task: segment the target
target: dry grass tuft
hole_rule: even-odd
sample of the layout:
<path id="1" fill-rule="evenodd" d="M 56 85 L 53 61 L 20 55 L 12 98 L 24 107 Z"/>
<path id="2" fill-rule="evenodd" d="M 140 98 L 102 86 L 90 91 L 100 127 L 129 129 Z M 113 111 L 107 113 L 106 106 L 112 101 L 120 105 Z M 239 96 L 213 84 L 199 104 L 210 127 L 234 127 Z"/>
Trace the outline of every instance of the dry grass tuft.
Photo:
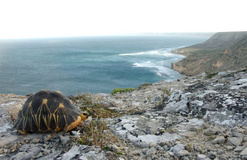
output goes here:
<path id="1" fill-rule="evenodd" d="M 103 122 L 102 118 L 112 118 L 121 116 L 122 115 L 118 112 L 114 110 L 109 108 L 109 106 L 105 105 L 99 97 L 91 94 L 87 94 L 83 93 L 83 94 L 73 97 L 73 96 L 68 97 L 78 106 L 79 106 L 82 111 L 87 111 L 92 118 L 91 122 L 86 123 L 86 122 L 82 124 L 82 126 L 80 130 L 80 136 L 77 140 L 78 143 L 85 145 L 95 145 L 100 147 L 103 149 L 112 151 L 111 150 L 111 145 L 114 144 L 121 146 L 121 142 L 118 137 L 115 136 L 107 127 L 106 123 L 104 122 Z M 118 154 L 123 154 L 121 153 L 115 153 Z"/>
<path id="2" fill-rule="evenodd" d="M 16 108 L 12 108 L 8 110 L 8 114 L 10 115 L 12 121 L 15 122 L 16 118 L 17 120 L 19 109 L 17 110 Z"/>
<path id="3" fill-rule="evenodd" d="M 117 110 L 111 109 L 103 103 L 102 104 L 102 99 L 101 101 L 100 97 L 90 94 L 86 94 L 84 93 L 75 97 L 71 96 L 69 98 L 76 103 L 77 107 L 78 105 L 82 111 L 86 111 L 87 112 L 94 118 L 98 117 L 99 118 L 109 118 L 118 117 L 122 115 L 116 111 Z"/>
<path id="4" fill-rule="evenodd" d="M 8 114 L 9 114 L 12 121 L 13 122 L 15 122 L 18 116 L 19 111 L 21 107 L 19 107 L 23 104 L 17 104 L 19 105 L 14 105 L 9 108 L 8 110 Z"/>
<path id="5" fill-rule="evenodd" d="M 81 132 L 80 138 L 78 138 L 78 142 L 81 144 L 86 145 L 95 145 L 100 147 L 103 149 L 111 148 L 109 146 L 109 145 L 119 143 L 119 138 L 117 137 L 113 134 L 111 132 L 107 127 L 107 125 L 100 119 L 96 118 L 96 119 L 91 121 L 91 122 L 83 124 L 80 132 Z"/>
<path id="6" fill-rule="evenodd" d="M 120 146 L 121 141 L 108 129 L 106 124 L 107 123 L 103 122 L 102 118 L 111 118 L 120 116 L 120 114 L 116 112 L 117 111 L 111 109 L 107 106 L 101 101 L 100 97 L 90 94 L 80 94 L 82 95 L 74 96 L 70 96 L 69 98 L 78 106 L 79 106 L 82 111 L 85 111 L 89 113 L 92 118 L 92 120 L 84 121 L 86 123 L 82 123 L 81 126 L 78 126 L 79 132 L 80 133 L 78 138 L 75 138 L 75 142 L 86 145 L 95 145 L 100 147 L 103 149 L 107 150 L 111 150 L 111 146 L 112 144 L 116 144 Z M 11 118 L 14 122 L 18 116 L 18 112 L 20 108 L 14 107 L 13 107 L 8 111 Z M 118 154 L 123 154 L 121 153 L 115 153 Z"/>

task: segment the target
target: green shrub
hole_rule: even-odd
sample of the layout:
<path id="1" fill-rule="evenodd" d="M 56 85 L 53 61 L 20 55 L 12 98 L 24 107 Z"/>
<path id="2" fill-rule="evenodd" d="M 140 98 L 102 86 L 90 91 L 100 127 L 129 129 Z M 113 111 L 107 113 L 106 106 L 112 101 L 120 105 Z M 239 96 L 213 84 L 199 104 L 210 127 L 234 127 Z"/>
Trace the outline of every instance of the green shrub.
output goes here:
<path id="1" fill-rule="evenodd" d="M 133 91 L 136 89 L 134 88 L 120 88 L 112 90 L 111 94 L 113 95 L 117 93 L 120 93 Z"/>
<path id="2" fill-rule="evenodd" d="M 187 151 L 192 152 L 193 150 L 193 145 L 190 143 L 186 145 L 185 148 Z"/>
<path id="3" fill-rule="evenodd" d="M 166 87 L 162 89 L 164 90 L 163 91 L 169 96 L 171 95 L 171 93 Z"/>
<path id="4" fill-rule="evenodd" d="M 145 83 L 140 85 L 139 85 L 138 89 L 141 89 L 146 87 L 152 85 L 152 83 Z"/>
<path id="5" fill-rule="evenodd" d="M 206 72 L 206 78 L 210 79 L 211 78 L 218 74 L 218 72 Z"/>

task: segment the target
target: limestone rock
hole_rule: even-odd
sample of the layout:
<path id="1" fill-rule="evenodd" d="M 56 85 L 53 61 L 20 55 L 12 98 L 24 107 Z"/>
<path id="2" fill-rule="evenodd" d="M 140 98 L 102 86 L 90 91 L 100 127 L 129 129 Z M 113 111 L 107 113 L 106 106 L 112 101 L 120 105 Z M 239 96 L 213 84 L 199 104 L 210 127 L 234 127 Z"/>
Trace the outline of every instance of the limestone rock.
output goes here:
<path id="1" fill-rule="evenodd" d="M 210 159 L 215 159 L 216 157 L 215 153 L 211 152 L 210 153 L 209 151 L 208 156 Z"/>
<path id="2" fill-rule="evenodd" d="M 148 149 L 146 153 L 146 155 L 151 156 L 155 154 L 156 153 L 156 149 L 153 147 L 149 149 Z"/>
<path id="3" fill-rule="evenodd" d="M 225 140 L 224 136 L 219 136 L 215 138 L 212 142 L 214 144 L 221 144 L 225 142 Z"/>
<path id="4" fill-rule="evenodd" d="M 247 154 L 247 148 L 246 148 L 239 154 L 242 156 L 246 156 Z"/>
<path id="5" fill-rule="evenodd" d="M 197 156 L 197 160 L 207 160 L 207 156 L 203 154 L 198 154 Z"/>
<path id="6" fill-rule="evenodd" d="M 187 156 L 191 154 L 186 150 L 181 150 L 179 151 L 178 151 L 176 155 L 179 157 Z"/>
<path id="7" fill-rule="evenodd" d="M 242 140 L 242 138 L 236 137 L 232 137 L 228 138 L 228 141 L 232 143 L 233 145 L 238 146 L 241 144 Z"/>
<path id="8" fill-rule="evenodd" d="M 41 145 L 39 144 L 25 144 L 23 145 L 19 148 L 19 152 L 11 157 L 13 159 L 21 160 L 24 159 L 31 159 L 34 155 L 38 154 L 41 150 Z"/>
<path id="9" fill-rule="evenodd" d="M 64 154 L 63 155 L 62 160 L 72 159 L 74 157 L 80 154 L 79 147 L 80 146 L 73 146 L 69 151 Z M 84 146 L 83 146 L 84 148 L 86 147 Z"/>
<path id="10" fill-rule="evenodd" d="M 239 152 L 243 151 L 246 147 L 244 146 L 237 146 L 234 150 L 235 152 Z"/>
<path id="11" fill-rule="evenodd" d="M 70 137 L 69 136 L 65 136 L 59 135 L 60 140 L 62 144 L 66 144 L 70 139 Z"/>
<path id="12" fill-rule="evenodd" d="M 94 147 L 93 147 L 82 145 L 78 146 L 76 145 L 72 147 L 69 151 L 64 154 L 63 153 L 62 160 L 73 159 L 77 157 L 79 157 L 79 159 L 92 159 L 99 160 L 103 159 L 101 160 L 106 160 L 106 158 L 105 153 L 101 151 L 102 150 Z"/>
<path id="13" fill-rule="evenodd" d="M 178 144 L 174 146 L 169 150 L 172 152 L 177 155 L 179 151 L 184 150 L 185 150 L 185 145 L 181 144 Z"/>

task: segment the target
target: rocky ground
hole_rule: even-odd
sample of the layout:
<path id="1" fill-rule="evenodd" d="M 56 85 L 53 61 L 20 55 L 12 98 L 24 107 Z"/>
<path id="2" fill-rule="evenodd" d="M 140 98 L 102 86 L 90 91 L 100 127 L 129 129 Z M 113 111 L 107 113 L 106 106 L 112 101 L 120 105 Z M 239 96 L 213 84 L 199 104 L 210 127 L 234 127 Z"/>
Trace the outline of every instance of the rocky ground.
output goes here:
<path id="1" fill-rule="evenodd" d="M 104 130 L 103 135 L 111 135 L 106 142 L 108 147 L 82 145 L 78 141 L 83 135 L 79 127 L 73 131 L 66 133 L 37 133 L 22 135 L 19 134 L 12 128 L 16 113 L 25 101 L 27 97 L 10 94 L 6 95 L 0 95 L 0 159 L 105 159 L 117 159 L 121 160 L 128 159 L 194 159 L 202 160 L 213 159 L 227 160 L 225 159 L 247 159 L 247 72 L 244 70 L 236 72 L 221 72 L 210 79 L 211 75 L 203 75 L 192 77 L 185 77 L 171 82 L 161 81 L 154 84 L 146 84 L 131 92 L 119 93 L 113 95 L 100 93 L 92 96 L 100 103 L 121 113 L 120 117 L 102 119 L 107 125 L 108 129 Z M 85 123 L 89 123 L 91 119 L 90 117 Z M 81 106 L 77 102 L 76 105 Z"/>

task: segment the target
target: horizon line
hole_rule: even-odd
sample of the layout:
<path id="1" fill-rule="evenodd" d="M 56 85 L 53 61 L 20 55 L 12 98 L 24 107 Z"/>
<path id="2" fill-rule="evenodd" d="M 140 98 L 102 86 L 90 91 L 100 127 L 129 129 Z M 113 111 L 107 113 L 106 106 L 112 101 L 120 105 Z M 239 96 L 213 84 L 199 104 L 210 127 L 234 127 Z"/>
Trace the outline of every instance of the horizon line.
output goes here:
<path id="1" fill-rule="evenodd" d="M 30 39 L 41 39 L 58 38 L 72 38 L 89 37 L 96 37 L 113 36 L 140 36 L 144 35 L 151 36 L 176 36 L 190 34 L 206 34 L 204 35 L 216 33 L 218 32 L 211 32 L 207 31 L 209 32 L 151 32 L 135 33 L 113 34 L 108 34 L 88 35 L 74 35 L 62 36 L 64 35 L 58 36 L 46 36 L 28 37 L 17 37 L 1 38 L 0 36 L 0 40 L 13 40 Z M 235 31 L 238 32 L 242 32 L 240 31 Z M 231 32 L 230 30 L 229 32 Z"/>

